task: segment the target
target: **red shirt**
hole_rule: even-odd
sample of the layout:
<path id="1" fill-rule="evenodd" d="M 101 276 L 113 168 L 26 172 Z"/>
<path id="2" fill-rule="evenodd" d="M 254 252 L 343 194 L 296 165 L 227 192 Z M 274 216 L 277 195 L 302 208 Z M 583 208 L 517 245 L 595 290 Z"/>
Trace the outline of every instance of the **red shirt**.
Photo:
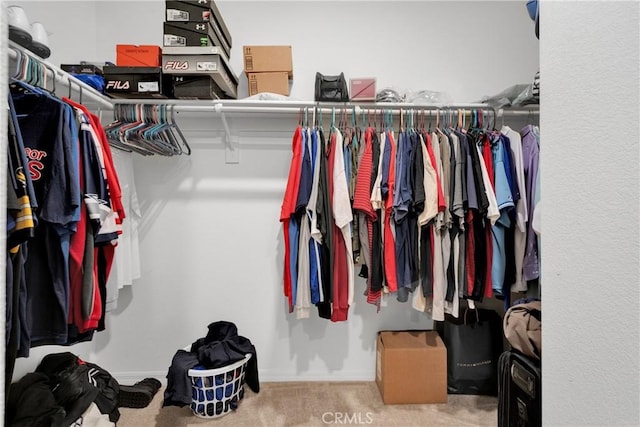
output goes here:
<path id="1" fill-rule="evenodd" d="M 484 296 L 489 298 L 492 297 L 492 269 L 493 247 L 493 240 L 491 232 L 491 226 L 488 220 L 485 220 L 485 242 L 487 258 L 487 268 L 485 278 L 485 289 Z M 490 142 L 488 137 L 486 134 L 483 139 L 482 150 L 482 155 L 493 191 L 495 192 L 495 177 Z"/>
<path id="2" fill-rule="evenodd" d="M 348 303 L 348 272 L 346 246 L 342 232 L 338 226 L 332 220 L 333 232 L 333 247 L 332 249 L 334 257 L 333 270 L 333 282 L 332 305 L 331 321 L 335 322 L 347 320 L 349 304 Z M 332 130 L 330 137 L 329 155 L 328 162 L 329 200 L 333 201 L 334 187 L 333 177 L 336 148 L 336 136 Z"/>
<path id="3" fill-rule="evenodd" d="M 288 297 L 289 311 L 292 312 L 293 308 L 292 293 L 291 289 L 292 283 L 290 264 L 289 220 L 295 209 L 295 205 L 300 183 L 302 152 L 302 128 L 299 126 L 295 129 L 292 141 L 292 150 L 293 154 L 286 188 L 281 208 L 280 221 L 283 222 L 283 231 L 285 247 L 283 281 L 284 279 L 284 295 Z"/>
<path id="4" fill-rule="evenodd" d="M 385 204 L 384 233 L 384 251 L 385 278 L 390 292 L 397 292 L 397 265 L 395 249 L 395 240 L 391 228 L 391 216 L 393 208 L 394 191 L 395 183 L 395 169 L 396 145 L 391 132 L 386 132 L 386 143 L 391 145 L 391 152 L 389 169 L 388 186 L 389 187 L 388 194 Z"/>

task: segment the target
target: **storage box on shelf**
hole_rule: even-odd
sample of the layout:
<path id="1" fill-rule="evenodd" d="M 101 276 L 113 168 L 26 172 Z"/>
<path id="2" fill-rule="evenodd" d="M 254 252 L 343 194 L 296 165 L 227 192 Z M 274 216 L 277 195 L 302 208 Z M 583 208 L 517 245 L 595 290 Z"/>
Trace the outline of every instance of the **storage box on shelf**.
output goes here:
<path id="1" fill-rule="evenodd" d="M 221 14 L 214 1 L 208 0 L 167 0 L 165 5 L 167 22 L 208 22 L 214 27 L 214 31 L 221 36 L 219 37 L 225 40 L 230 48 L 232 45 L 232 38 Z"/>
<path id="2" fill-rule="evenodd" d="M 289 80 L 293 77 L 292 54 L 292 50 L 291 46 L 243 46 L 243 55 L 244 69 L 248 80 L 249 96 L 259 93 L 268 92 L 289 96 Z"/>
<path id="3" fill-rule="evenodd" d="M 293 79 L 292 52 L 292 46 L 243 46 L 244 69 L 246 73 L 271 72 L 287 72 L 289 78 Z"/>
<path id="4" fill-rule="evenodd" d="M 154 45 L 128 45 L 120 44 L 116 46 L 116 66 L 145 67 L 159 67 L 161 64 L 162 51 L 160 46 Z"/>
<path id="5" fill-rule="evenodd" d="M 163 73 L 173 75 L 174 96 L 178 98 L 195 99 L 212 99 L 237 98 L 238 81 L 229 64 L 232 43 L 229 31 L 221 15 L 214 2 L 206 0 L 184 1 L 174 1 L 166 0 L 166 21 L 164 25 L 164 43 L 162 63 Z"/>
<path id="6" fill-rule="evenodd" d="M 105 82 L 105 93 L 113 97 L 120 98 L 164 98 L 171 97 L 171 86 L 170 77 L 164 76 L 161 71 L 161 67 L 133 67 L 105 66 L 103 70 Z"/>
<path id="7" fill-rule="evenodd" d="M 210 15 L 209 21 L 205 22 L 191 21 L 186 22 L 170 21 L 164 23 L 164 35 L 163 40 L 164 46 L 176 47 L 199 46 L 216 46 L 221 47 L 227 56 L 230 57 L 231 51 L 231 46 L 228 41 L 224 38 L 214 25 L 215 22 Z"/>
<path id="8" fill-rule="evenodd" d="M 195 54 L 197 48 L 190 49 L 190 54 L 165 53 L 168 52 L 178 52 L 182 50 L 175 49 L 173 50 L 167 49 L 163 55 L 163 73 L 174 75 L 195 76 L 208 76 L 228 98 L 237 98 L 237 93 L 238 79 L 233 73 L 229 65 L 222 54 L 204 53 L 212 48 L 201 48 L 203 53 L 199 54 Z"/>
<path id="9" fill-rule="evenodd" d="M 264 72 L 262 73 L 247 73 L 249 96 L 267 92 L 289 96 L 289 83 L 288 74 L 285 72 Z"/>

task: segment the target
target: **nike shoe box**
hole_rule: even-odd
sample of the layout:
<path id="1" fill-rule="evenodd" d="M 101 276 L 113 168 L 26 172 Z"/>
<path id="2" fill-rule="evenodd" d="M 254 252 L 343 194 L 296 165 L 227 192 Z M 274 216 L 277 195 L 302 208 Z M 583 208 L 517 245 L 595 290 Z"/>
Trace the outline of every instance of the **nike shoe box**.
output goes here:
<path id="1" fill-rule="evenodd" d="M 103 70 L 105 82 L 105 93 L 110 96 L 116 98 L 163 98 L 172 97 L 172 90 L 171 77 L 163 75 L 161 71 L 161 67 L 133 67 L 105 66 Z"/>
<path id="2" fill-rule="evenodd" d="M 216 84 L 225 94 L 228 98 L 237 99 L 238 78 L 232 71 L 224 56 L 216 54 L 163 54 L 163 65 L 162 69 L 164 74 L 173 75 L 195 75 L 208 76 L 213 79 Z M 202 51 L 207 51 L 209 48 L 202 48 Z"/>
<path id="3" fill-rule="evenodd" d="M 230 48 L 232 45 L 232 40 L 231 35 L 223 19 L 221 14 L 214 1 L 208 0 L 166 0 L 166 22 L 211 22 L 215 29 L 225 40 Z"/>
<path id="4" fill-rule="evenodd" d="M 202 47 L 217 46 L 223 49 L 227 57 L 230 57 L 231 44 L 224 39 L 219 29 L 214 26 L 215 22 L 210 15 L 209 21 L 205 22 L 190 21 L 186 22 L 164 22 L 164 30 L 163 43 L 164 47 Z"/>
<path id="5" fill-rule="evenodd" d="M 182 99 L 227 99 L 229 97 L 215 82 L 211 76 L 203 75 L 173 75 L 173 94 L 175 98 Z"/>

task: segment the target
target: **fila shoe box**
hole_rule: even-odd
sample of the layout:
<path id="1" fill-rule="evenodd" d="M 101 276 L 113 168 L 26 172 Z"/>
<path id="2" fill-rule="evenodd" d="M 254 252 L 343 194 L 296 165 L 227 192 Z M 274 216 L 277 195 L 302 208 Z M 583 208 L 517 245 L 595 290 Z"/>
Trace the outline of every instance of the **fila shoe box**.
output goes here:
<path id="1" fill-rule="evenodd" d="M 214 26 L 214 30 L 221 35 L 230 47 L 232 46 L 232 40 L 231 35 L 223 19 L 221 14 L 214 1 L 208 0 L 166 0 L 166 22 L 210 22 Z"/>
<path id="2" fill-rule="evenodd" d="M 200 22 L 196 21 L 181 22 L 175 21 L 170 21 L 164 22 L 164 28 L 163 43 L 164 47 L 205 47 L 216 46 L 222 48 L 227 58 L 230 58 L 231 43 L 223 37 L 219 27 L 218 27 L 210 14 L 209 20 Z"/>
<path id="3" fill-rule="evenodd" d="M 162 69 L 164 74 L 173 75 L 209 76 L 215 82 L 218 87 L 228 98 L 237 99 L 238 78 L 233 73 L 226 60 L 223 55 L 209 53 L 191 54 L 175 54 L 173 50 L 168 51 L 172 53 L 163 54 L 163 65 Z M 211 49 L 209 48 L 200 48 L 203 53 Z M 198 52 L 194 47 L 191 52 Z"/>
<path id="4" fill-rule="evenodd" d="M 133 67 L 105 66 L 103 69 L 105 84 L 105 93 L 115 98 L 166 98 L 172 96 L 171 91 L 172 87 L 170 77 L 163 76 L 160 67 Z"/>
<path id="5" fill-rule="evenodd" d="M 378 334 L 376 354 L 376 381 L 383 400 L 385 404 L 412 404 L 435 403 L 447 403 L 447 351 L 445 345 L 436 331 L 383 331 Z"/>

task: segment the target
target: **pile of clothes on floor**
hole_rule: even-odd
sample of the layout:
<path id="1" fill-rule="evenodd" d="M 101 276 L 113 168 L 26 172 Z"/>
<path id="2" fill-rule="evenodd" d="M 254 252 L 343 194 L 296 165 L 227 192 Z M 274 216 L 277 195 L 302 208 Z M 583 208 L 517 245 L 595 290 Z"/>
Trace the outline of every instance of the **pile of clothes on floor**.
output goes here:
<path id="1" fill-rule="evenodd" d="M 260 388 L 259 383 L 256 349 L 249 339 L 238 335 L 236 324 L 226 321 L 217 321 L 208 325 L 208 332 L 206 336 L 195 341 L 191 346 L 189 350 L 183 349 L 176 351 L 167 375 L 167 387 L 164 394 L 163 406 L 186 406 L 192 403 L 192 383 L 187 371 L 193 368 L 214 369 L 224 367 L 244 359 L 246 354 L 252 354 L 247 364 L 245 378 L 245 382 L 253 392 L 258 393 Z M 237 401 L 231 409 L 236 409 Z"/>
<path id="2" fill-rule="evenodd" d="M 147 378 L 133 385 L 120 385 L 109 372 L 97 365 L 83 360 L 70 352 L 48 354 L 42 360 L 34 372 L 28 374 L 10 386 L 5 417 L 5 425 L 16 426 L 50 426 L 115 425 L 120 416 L 119 407 L 141 408 L 147 407 L 161 386 L 160 381 L 154 378 Z"/>

